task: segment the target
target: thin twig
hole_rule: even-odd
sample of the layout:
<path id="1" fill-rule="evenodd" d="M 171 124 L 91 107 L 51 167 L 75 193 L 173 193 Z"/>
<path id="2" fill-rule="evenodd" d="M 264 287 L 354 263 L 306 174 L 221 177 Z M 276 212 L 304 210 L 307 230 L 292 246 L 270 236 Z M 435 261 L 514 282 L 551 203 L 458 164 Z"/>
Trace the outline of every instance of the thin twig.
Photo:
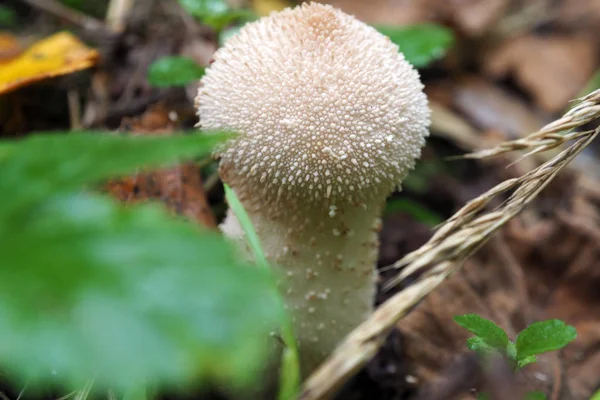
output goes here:
<path id="1" fill-rule="evenodd" d="M 393 265 L 404 269 L 393 282 L 398 282 L 417 272 L 424 272 L 416 283 L 393 296 L 380 306 L 368 320 L 352 331 L 330 357 L 305 383 L 300 399 L 305 400 L 327 399 L 344 383 L 376 354 L 386 335 L 404 315 L 463 265 L 466 259 L 480 248 L 507 222 L 519 213 L 551 182 L 553 178 L 581 152 L 600 133 L 600 126 L 597 130 L 571 134 L 570 139 L 576 142 L 551 159 L 523 176 L 505 181 L 468 203 L 445 223 L 426 244 Z M 600 89 L 582 99 L 581 103 L 570 111 L 562 118 L 548 125 L 541 130 L 519 141 L 508 142 L 488 152 L 479 152 L 479 158 L 526 148 L 536 153 L 538 148 L 546 150 L 562 140 L 555 134 L 573 129 L 600 117 Z M 486 213 L 482 213 L 485 206 L 495 197 L 512 190 L 512 194 L 500 208 Z"/>
<path id="2" fill-rule="evenodd" d="M 126 29 L 126 24 L 129 14 L 133 8 L 135 0 L 111 0 L 108 9 L 106 16 L 106 21 L 109 29 L 116 33 L 123 33 Z"/>
<path id="3" fill-rule="evenodd" d="M 96 31 L 107 32 L 107 28 L 103 22 L 94 18 L 79 12 L 68 7 L 55 0 L 22 0 L 32 6 L 66 20 L 87 30 Z"/>

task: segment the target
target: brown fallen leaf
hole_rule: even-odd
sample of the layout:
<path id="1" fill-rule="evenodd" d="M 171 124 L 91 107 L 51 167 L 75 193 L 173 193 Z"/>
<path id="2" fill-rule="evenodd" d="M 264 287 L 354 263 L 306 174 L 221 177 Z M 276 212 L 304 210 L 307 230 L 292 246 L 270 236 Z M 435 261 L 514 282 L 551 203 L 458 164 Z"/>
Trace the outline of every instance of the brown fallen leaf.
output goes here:
<path id="1" fill-rule="evenodd" d="M 548 399 L 588 399 L 600 385 L 600 320 L 600 300 L 597 289 L 600 285 L 600 270 L 596 267 L 600 255 L 600 192 L 587 190 L 582 184 L 587 180 L 572 174 L 552 185 L 528 212 L 512 222 L 491 242 L 477 253 L 464 268 L 435 291 L 396 326 L 403 336 L 405 354 L 411 366 L 410 375 L 425 385 L 421 388 L 424 394 L 437 393 L 442 388 L 448 386 L 448 379 L 462 380 L 469 377 L 448 373 L 459 367 L 458 361 L 466 351 L 465 339 L 471 335 L 451 321 L 455 315 L 474 313 L 493 320 L 505 329 L 511 339 L 530 322 L 554 318 L 559 318 L 577 328 L 578 338 L 561 351 L 540 355 L 538 363 L 525 367 L 517 376 L 520 387 L 525 390 L 540 390 L 548 394 Z"/>
<path id="2" fill-rule="evenodd" d="M 579 30 L 584 29 L 589 29 L 596 35 L 600 34 L 600 0 L 588 0 L 584 1 L 578 0 L 563 0 L 557 3 L 558 9 L 556 13 L 559 22 L 572 30 L 575 29 Z"/>
<path id="3" fill-rule="evenodd" d="M 407 0 L 401 1 L 379 0 L 328 0 L 323 2 L 331 4 L 351 14 L 364 21 L 375 23 L 402 25 L 428 21 L 450 23 L 468 36 L 473 37 L 481 36 L 492 29 L 495 23 L 501 19 L 510 2 L 509 0 L 461 0 L 457 1 L 439 0 Z"/>
<path id="4" fill-rule="evenodd" d="M 15 90 L 23 86 L 45 79 L 68 74 L 94 66 L 99 58 L 99 54 L 96 50 L 88 48 L 85 44 L 68 32 L 60 32 L 38 42 L 16 58 L 0 65 L 0 95 Z"/>
<path id="5" fill-rule="evenodd" d="M 170 211 L 184 216 L 205 226 L 212 228 L 216 227 L 216 221 L 205 194 L 199 168 L 192 161 L 175 167 L 138 173 L 134 176 L 126 177 L 121 179 L 109 181 L 105 186 L 107 192 L 121 201 L 128 203 L 139 203 L 154 200 L 162 201 Z M 169 117 L 169 110 L 165 107 L 160 105 L 151 108 L 138 118 L 126 121 L 125 122 L 135 135 L 156 134 L 172 134 L 175 125 Z"/>
<path id="6" fill-rule="evenodd" d="M 17 38 L 9 33 L 4 32 L 0 32 L 0 65 L 9 61 L 15 58 L 20 54 L 22 50 Z"/>
<path id="7" fill-rule="evenodd" d="M 479 128 L 485 130 L 493 129 L 498 130 L 506 135 L 505 140 L 513 140 L 524 136 L 539 129 L 548 121 L 535 113 L 528 104 L 509 92 L 478 76 L 471 75 L 458 79 L 453 89 L 454 107 L 463 114 Z"/>
<path id="8" fill-rule="evenodd" d="M 567 105 L 569 100 L 576 96 L 591 76 L 595 69 L 597 58 L 596 52 L 597 48 L 594 40 L 586 36 L 538 36 L 529 34 L 505 42 L 489 54 L 484 63 L 484 69 L 489 76 L 499 79 L 509 76 L 514 76 L 518 83 L 534 97 L 537 104 L 547 111 L 556 112 L 563 110 Z"/>
<path id="9" fill-rule="evenodd" d="M 393 24 L 400 25 L 428 21 L 435 21 L 441 16 L 440 7 L 437 6 L 440 0 L 410 0 L 404 1 L 372 0 L 368 1 L 362 0 L 326 0 L 320 2 L 330 4 L 350 14 L 355 16 L 359 19 L 370 23 Z"/>
<path id="10" fill-rule="evenodd" d="M 474 37 L 481 36 L 493 28 L 496 23 L 501 19 L 510 4 L 510 0 L 463 0 L 461 1 L 451 1 L 447 2 L 447 12 L 450 18 L 467 36 Z"/>

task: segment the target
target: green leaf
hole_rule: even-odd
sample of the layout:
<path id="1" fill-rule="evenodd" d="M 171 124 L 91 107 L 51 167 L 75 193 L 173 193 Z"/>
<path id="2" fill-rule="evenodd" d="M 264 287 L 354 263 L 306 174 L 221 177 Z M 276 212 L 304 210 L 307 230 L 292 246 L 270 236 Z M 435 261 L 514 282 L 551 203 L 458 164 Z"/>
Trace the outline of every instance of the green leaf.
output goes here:
<path id="1" fill-rule="evenodd" d="M 8 157 L 8 155 L 12 152 L 14 148 L 14 144 L 12 143 L 4 142 L 0 141 L 0 160 L 1 162 L 3 158 Z"/>
<path id="2" fill-rule="evenodd" d="M 11 28 L 16 26 L 18 21 L 17 15 L 13 9 L 3 5 L 0 5 L 0 28 Z"/>
<path id="3" fill-rule="evenodd" d="M 77 9 L 78 10 L 82 10 L 84 6 L 84 1 L 86 0 L 61 0 L 61 3 L 71 8 Z"/>
<path id="4" fill-rule="evenodd" d="M 454 317 L 454 321 L 459 325 L 468 330 L 472 333 L 478 336 L 485 341 L 485 343 L 494 348 L 504 350 L 509 342 L 508 337 L 504 330 L 491 321 L 483 318 L 475 314 L 466 314 L 468 315 L 456 316 Z"/>
<path id="5" fill-rule="evenodd" d="M 392 198 L 386 204 L 384 214 L 389 215 L 400 213 L 407 213 L 418 221 L 430 226 L 434 226 L 439 224 L 444 221 L 441 216 L 418 203 L 409 199 L 403 198 L 404 199 Z"/>
<path id="6" fill-rule="evenodd" d="M 204 74 L 205 69 L 189 58 L 174 56 L 170 56 L 159 59 L 151 64 L 148 71 L 148 80 L 151 85 L 157 87 L 165 87 L 184 86 L 192 82 L 198 81 Z"/>
<path id="7" fill-rule="evenodd" d="M 547 397 L 543 392 L 537 391 L 533 391 L 535 392 L 530 392 L 525 396 L 525 400 L 545 400 L 548 398 Z"/>
<path id="8" fill-rule="evenodd" d="M 434 61 L 443 57 L 449 47 L 453 44 L 454 38 L 451 30 L 439 25 L 426 23 L 406 26 L 375 26 L 379 31 L 390 38 L 399 48 L 406 59 L 417 68 L 424 67 Z"/>
<path id="9" fill-rule="evenodd" d="M 537 357 L 532 355 L 524 358 L 520 360 L 518 360 L 517 364 L 517 368 L 520 369 L 526 366 L 527 365 L 537 362 Z"/>
<path id="10" fill-rule="evenodd" d="M 132 172 L 135 168 L 152 166 L 176 161 L 181 158 L 187 158 L 209 154 L 214 145 L 224 140 L 228 136 L 221 133 L 165 136 L 149 136 L 137 137 L 97 132 L 72 132 L 67 135 L 47 133 L 39 135 L 32 135 L 18 142 L 0 142 L 0 220 L 7 215 L 15 216 L 18 210 L 26 210 L 33 202 L 42 200 L 55 192 L 78 190 L 82 185 Z M 4 227 L 0 224 L 0 234 Z"/>
<path id="11" fill-rule="evenodd" d="M 189 223 L 173 219 L 158 205 L 130 208 L 122 206 L 102 197 L 80 194 L 54 195 L 21 217 L 0 220 L 9 227 L 0 237 L 0 357 L 2 368 L 37 384 L 49 380 L 53 373 L 68 386 L 75 387 L 95 376 L 95 386 L 125 390 L 139 388 L 145 383 L 178 385 L 211 379 L 234 386 L 249 383 L 265 358 L 269 336 L 279 317 L 276 292 L 272 279 L 265 270 L 242 265 L 233 257 L 235 253 L 219 234 L 203 231 Z"/>
<path id="12" fill-rule="evenodd" d="M 589 400 L 600 400 L 600 390 L 599 390 L 595 392 Z"/>
<path id="13" fill-rule="evenodd" d="M 251 11 L 242 9 L 231 9 L 228 5 L 225 0 L 179 0 L 180 5 L 190 14 L 216 30 L 220 31 L 237 19 L 252 20 L 257 18 Z"/>
<path id="14" fill-rule="evenodd" d="M 563 321 L 555 320 L 542 321 L 531 324 L 518 335 L 516 342 L 518 360 L 524 359 L 530 356 L 560 349 L 564 347 L 576 338 L 577 334 L 574 327 L 566 324 Z"/>
<path id="15" fill-rule="evenodd" d="M 490 396 L 486 393 L 482 392 L 477 394 L 477 400 L 491 400 Z"/>

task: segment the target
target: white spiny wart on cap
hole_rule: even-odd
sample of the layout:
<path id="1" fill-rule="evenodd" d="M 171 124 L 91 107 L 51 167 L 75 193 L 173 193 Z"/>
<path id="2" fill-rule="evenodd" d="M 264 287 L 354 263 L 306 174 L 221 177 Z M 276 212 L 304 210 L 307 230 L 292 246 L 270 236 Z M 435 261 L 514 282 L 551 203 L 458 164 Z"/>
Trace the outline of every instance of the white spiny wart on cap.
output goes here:
<path id="1" fill-rule="evenodd" d="M 305 374 L 318 365 L 344 336 L 372 312 L 381 208 L 386 198 L 402 181 L 419 156 L 428 131 L 430 113 L 418 74 L 389 39 L 362 22 L 328 5 L 306 3 L 247 24 L 217 52 L 205 75 L 196 102 L 203 129 L 231 130 L 240 134 L 219 149 L 221 178 L 233 188 L 248 212 L 270 262 L 283 271 L 282 278 L 288 308 L 292 310 Z M 221 228 L 227 234 L 243 241 L 237 221 L 231 212 Z"/>

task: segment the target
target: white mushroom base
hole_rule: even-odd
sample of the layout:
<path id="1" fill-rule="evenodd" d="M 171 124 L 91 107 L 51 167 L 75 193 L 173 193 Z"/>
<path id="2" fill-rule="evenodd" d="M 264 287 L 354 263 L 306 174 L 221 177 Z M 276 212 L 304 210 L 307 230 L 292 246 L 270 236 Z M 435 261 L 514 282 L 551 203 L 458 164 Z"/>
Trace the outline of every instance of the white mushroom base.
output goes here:
<path id="1" fill-rule="evenodd" d="M 302 374 L 304 378 L 319 365 L 351 331 L 367 318 L 373 311 L 376 288 L 376 263 L 379 244 L 377 234 L 380 228 L 381 206 L 371 207 L 345 205 L 340 209 L 333 206 L 316 211 L 312 209 L 299 211 L 287 210 L 275 218 L 268 218 L 259 213 L 249 213 L 268 260 L 280 271 L 279 285 L 293 319 L 294 331 L 299 346 Z M 243 235 L 235 217 L 230 211 L 221 228 L 226 235 L 243 241 Z"/>

